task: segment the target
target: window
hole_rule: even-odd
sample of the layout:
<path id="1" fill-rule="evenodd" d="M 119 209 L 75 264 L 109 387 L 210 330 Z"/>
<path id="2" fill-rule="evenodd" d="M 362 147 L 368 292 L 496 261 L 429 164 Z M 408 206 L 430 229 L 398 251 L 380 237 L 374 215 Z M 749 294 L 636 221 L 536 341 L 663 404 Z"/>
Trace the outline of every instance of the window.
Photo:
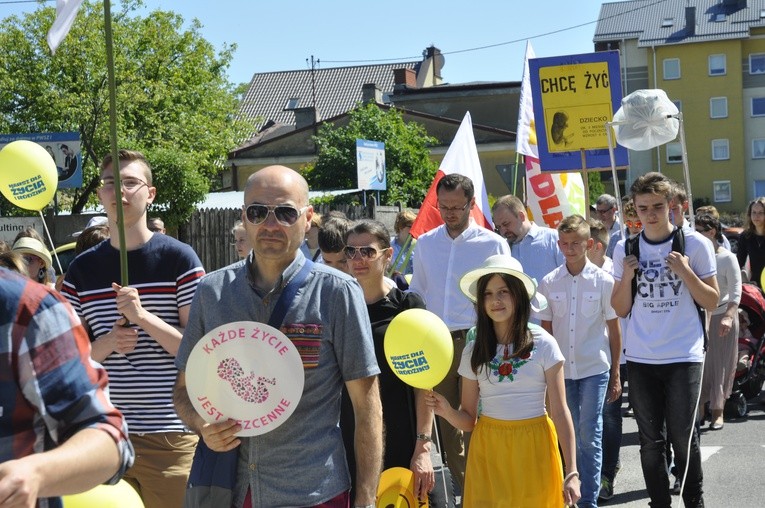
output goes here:
<path id="1" fill-rule="evenodd" d="M 725 118 L 728 116 L 727 97 L 714 97 L 710 99 L 710 118 Z"/>
<path id="2" fill-rule="evenodd" d="M 756 117 L 757 116 L 765 116 L 765 97 L 753 97 L 751 103 L 751 115 Z"/>
<path id="3" fill-rule="evenodd" d="M 726 54 L 717 54 L 715 55 L 710 55 L 708 59 L 709 71 L 709 75 L 711 76 L 726 75 Z"/>
<path id="4" fill-rule="evenodd" d="M 673 142 L 666 145 L 667 155 L 667 163 L 678 163 L 682 162 L 682 148 L 681 143 L 677 142 Z"/>
<path id="5" fill-rule="evenodd" d="M 298 108 L 300 104 L 300 98 L 289 98 L 286 103 L 284 107 L 284 111 L 290 110 L 294 110 Z"/>
<path id="6" fill-rule="evenodd" d="M 682 112 L 682 101 L 680 100 L 672 100 L 673 103 L 677 108 L 679 112 Z"/>
<path id="7" fill-rule="evenodd" d="M 765 138 L 758 138 L 752 140 L 752 159 L 760 159 L 765 158 Z"/>
<path id="8" fill-rule="evenodd" d="M 664 17 L 666 18 L 663 18 L 661 26 L 666 28 L 667 27 L 672 27 L 674 23 L 674 18 L 668 17 Z"/>
<path id="9" fill-rule="evenodd" d="M 716 139 L 712 141 L 712 160 L 729 160 L 729 139 Z"/>
<path id="10" fill-rule="evenodd" d="M 732 199 L 731 182 L 728 180 L 724 181 L 713 181 L 713 193 L 715 202 L 730 202 Z"/>
<path id="11" fill-rule="evenodd" d="M 663 62 L 663 79 L 668 80 L 680 79 L 681 76 L 680 71 L 680 60 L 675 58 L 676 59 L 665 59 Z"/>
<path id="12" fill-rule="evenodd" d="M 765 74 L 765 53 L 761 53 L 757 54 L 749 54 L 749 74 Z"/>

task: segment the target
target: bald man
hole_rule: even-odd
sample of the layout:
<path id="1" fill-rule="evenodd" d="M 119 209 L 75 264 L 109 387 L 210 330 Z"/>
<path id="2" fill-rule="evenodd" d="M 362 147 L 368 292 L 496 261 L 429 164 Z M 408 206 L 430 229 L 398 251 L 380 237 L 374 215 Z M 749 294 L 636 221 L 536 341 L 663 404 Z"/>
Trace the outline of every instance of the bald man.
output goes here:
<path id="1" fill-rule="evenodd" d="M 340 430 L 338 426 L 342 386 L 346 386 L 353 405 L 356 424 L 355 441 L 357 472 L 353 506 L 374 507 L 382 456 L 382 414 L 377 377 L 379 370 L 374 351 L 370 325 L 362 290 L 353 277 L 319 264 L 310 264 L 308 273 L 302 270 L 308 261 L 300 249 L 314 212 L 308 201 L 308 184 L 298 173 L 284 166 L 269 166 L 252 175 L 246 185 L 242 220 L 254 249 L 246 259 L 217 271 L 202 280 L 193 301 L 190 316 L 176 360 L 180 372 L 175 390 L 177 410 L 189 427 L 200 433 L 205 445 L 215 453 L 237 453 L 235 473 L 226 488 L 221 488 L 218 471 L 210 486 L 200 485 L 194 470 L 205 468 L 196 457 L 185 506 L 236 507 L 279 506 L 346 507 L 350 505 L 350 482 Z M 293 414 L 278 428 L 257 437 L 240 438 L 235 435 L 242 427 L 232 420 L 211 424 L 205 422 L 193 409 L 186 390 L 185 369 L 192 347 L 209 331 L 228 322 L 241 321 L 268 322 L 282 294 L 290 292 L 290 284 L 305 274 L 295 297 L 290 301 L 283 322 L 273 324 L 294 341 L 300 341 L 305 377 L 303 395 Z"/>

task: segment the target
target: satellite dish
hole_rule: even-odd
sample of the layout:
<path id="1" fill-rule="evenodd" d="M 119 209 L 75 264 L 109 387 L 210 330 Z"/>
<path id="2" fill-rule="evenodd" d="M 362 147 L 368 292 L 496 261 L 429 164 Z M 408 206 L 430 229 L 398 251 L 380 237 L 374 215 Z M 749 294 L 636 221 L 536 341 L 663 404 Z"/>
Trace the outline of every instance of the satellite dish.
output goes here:
<path id="1" fill-rule="evenodd" d="M 622 105 L 613 118 L 613 126 L 617 142 L 628 149 L 640 151 L 651 149 L 673 140 L 677 137 L 680 122 L 676 116 L 680 111 L 662 89 L 644 89 L 635 91 L 622 99 Z"/>

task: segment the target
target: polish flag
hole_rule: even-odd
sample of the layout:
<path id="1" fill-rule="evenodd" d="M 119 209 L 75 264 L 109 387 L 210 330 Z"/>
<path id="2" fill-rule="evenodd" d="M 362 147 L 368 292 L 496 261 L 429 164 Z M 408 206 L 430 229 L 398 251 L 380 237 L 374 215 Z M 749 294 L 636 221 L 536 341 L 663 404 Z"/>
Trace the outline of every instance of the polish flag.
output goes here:
<path id="1" fill-rule="evenodd" d="M 471 179 L 474 185 L 476 202 L 471 211 L 471 216 L 476 223 L 493 231 L 493 224 L 491 219 L 489 203 L 473 132 L 471 114 L 467 112 L 438 170 L 423 202 L 416 219 L 410 230 L 410 234 L 413 238 L 417 238 L 422 234 L 443 224 L 438 207 L 436 192 L 437 184 L 445 175 L 454 173 L 463 175 Z"/>
<path id="2" fill-rule="evenodd" d="M 83 0 L 57 0 L 56 5 L 56 17 L 47 35 L 47 41 L 53 55 L 70 30 Z"/>

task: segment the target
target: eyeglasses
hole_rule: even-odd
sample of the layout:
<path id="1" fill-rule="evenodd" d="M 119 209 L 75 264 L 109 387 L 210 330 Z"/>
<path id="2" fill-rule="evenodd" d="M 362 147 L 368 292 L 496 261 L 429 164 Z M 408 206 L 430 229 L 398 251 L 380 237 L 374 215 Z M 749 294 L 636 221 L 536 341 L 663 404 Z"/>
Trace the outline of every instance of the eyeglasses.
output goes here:
<path id="1" fill-rule="evenodd" d="M 148 187 L 148 183 L 137 178 L 128 177 L 128 178 L 121 179 L 120 183 L 121 185 L 121 189 L 128 192 L 133 192 L 137 190 L 144 185 Z M 113 178 L 105 178 L 100 181 L 102 189 L 109 191 L 113 191 L 115 187 L 115 182 Z"/>
<path id="2" fill-rule="evenodd" d="M 372 259 L 376 258 L 381 251 L 371 246 L 363 246 L 359 247 L 349 246 L 344 247 L 344 251 L 346 258 L 350 260 L 355 258 L 357 253 L 361 256 L 362 259 Z"/>
<path id="3" fill-rule="evenodd" d="M 596 212 L 599 214 L 604 214 L 612 210 L 615 207 L 610 207 L 606 209 L 597 209 L 596 207 Z"/>
<path id="4" fill-rule="evenodd" d="M 625 223 L 628 228 L 642 228 L 642 222 L 639 220 L 634 221 L 630 220 L 626 220 Z"/>
<path id="5" fill-rule="evenodd" d="M 464 206 L 460 207 L 448 207 L 444 206 L 439 203 L 438 206 L 438 210 L 442 213 L 447 213 L 451 212 L 458 213 L 463 211 L 467 208 L 470 203 L 469 200 Z"/>
<path id="6" fill-rule="evenodd" d="M 277 221 L 284 226 L 291 226 L 295 224 L 298 219 L 308 208 L 308 206 L 298 209 L 290 205 L 275 205 L 251 204 L 245 208 L 245 214 L 247 221 L 255 225 L 258 225 L 266 221 L 269 213 L 273 213 Z"/>

